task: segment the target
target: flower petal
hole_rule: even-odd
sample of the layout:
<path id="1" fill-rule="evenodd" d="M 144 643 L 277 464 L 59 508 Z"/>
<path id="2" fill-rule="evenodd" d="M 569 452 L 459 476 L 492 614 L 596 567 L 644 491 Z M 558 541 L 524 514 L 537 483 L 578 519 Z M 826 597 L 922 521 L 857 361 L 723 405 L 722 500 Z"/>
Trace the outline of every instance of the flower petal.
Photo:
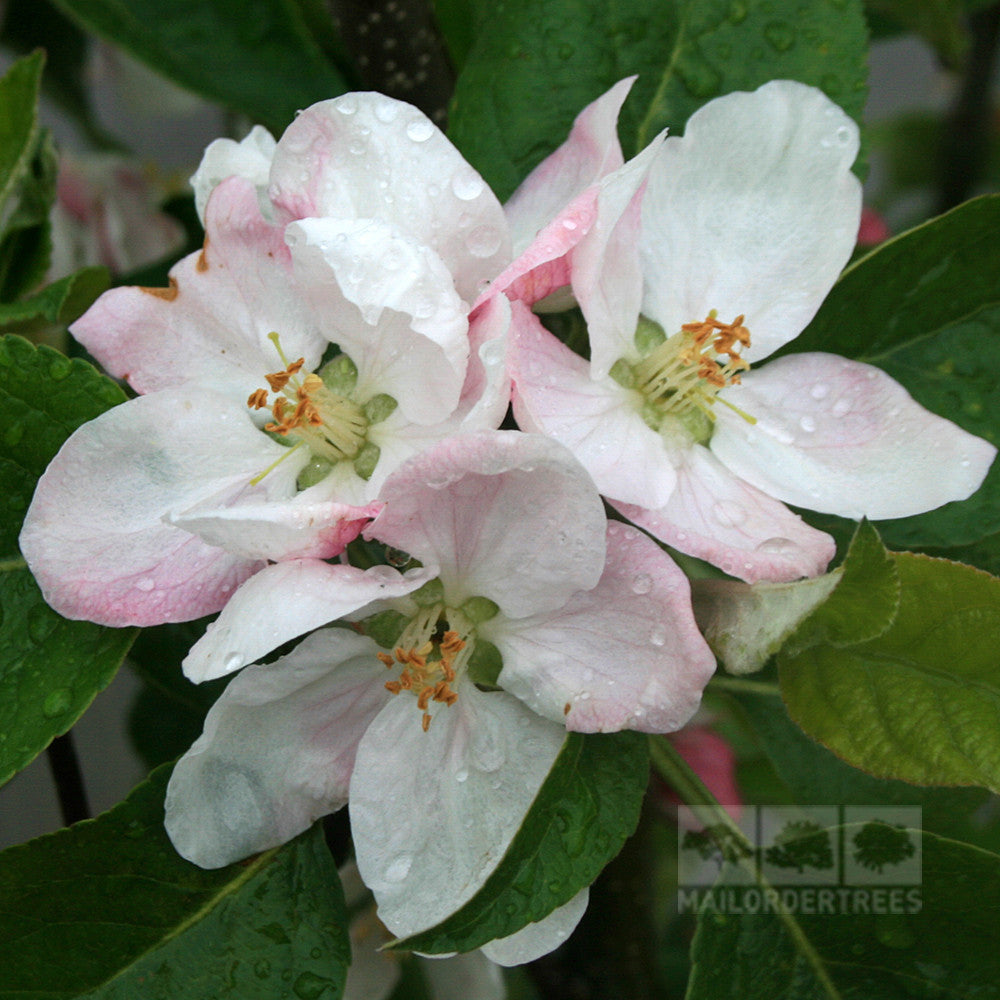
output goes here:
<path id="1" fill-rule="evenodd" d="M 206 217 L 206 206 L 210 195 L 221 182 L 230 176 L 237 175 L 249 180 L 258 192 L 266 193 L 271 164 L 276 146 L 276 142 L 270 132 L 261 125 L 255 125 L 244 139 L 239 142 L 226 138 L 217 139 L 210 143 L 206 149 L 195 173 L 189 180 L 194 191 L 197 214 L 204 226 Z"/>
<path id="2" fill-rule="evenodd" d="M 294 560 L 271 565 L 253 577 L 233 595 L 218 618 L 192 648 L 183 664 L 185 674 L 196 683 L 224 676 L 263 656 L 283 643 L 354 612 L 374 601 L 407 595 L 435 575 L 432 569 L 411 570 L 405 576 L 388 566 L 377 566 L 365 571 L 343 564 L 332 565 L 318 560 Z"/>
<path id="3" fill-rule="evenodd" d="M 262 219 L 252 184 L 239 176 L 220 183 L 208 206 L 206 248 L 181 260 L 171 271 L 169 289 L 117 288 L 103 294 L 85 315 L 70 330 L 112 375 L 127 379 L 137 391 L 145 393 L 193 381 L 231 394 L 242 401 L 263 384 L 264 375 L 285 367 L 267 334 L 277 330 L 289 359 L 304 356 L 308 368 L 316 364 L 328 344 L 303 302 L 291 272 L 291 258 L 282 232 Z"/>
<path id="4" fill-rule="evenodd" d="M 633 76 L 620 81 L 578 114 L 567 139 L 532 171 L 505 204 L 504 209 L 511 230 L 515 255 L 520 255 L 534 240 L 536 235 L 569 203 L 587 188 L 622 165 L 623 159 L 617 135 L 617 122 L 621 107 L 637 77 Z"/>
<path id="5" fill-rule="evenodd" d="M 784 581 L 821 574 L 836 551 L 832 537 L 809 526 L 779 502 L 736 477 L 700 444 L 677 452 L 678 486 L 666 504 L 656 509 L 610 501 L 629 520 L 677 550 L 711 562 L 733 576 L 751 583 L 759 580 Z"/>
<path id="6" fill-rule="evenodd" d="M 687 577 L 653 541 L 631 526 L 612 523 L 607 528 L 608 554 L 603 576 L 595 588 L 577 594 L 560 610 L 512 621 L 496 618 L 480 626 L 481 635 L 496 644 L 504 660 L 498 684 L 544 717 L 579 732 L 609 732 L 628 728 L 646 732 L 672 732 L 683 726 L 698 708 L 702 690 L 715 670 L 715 659 L 695 625 Z"/>
<path id="7" fill-rule="evenodd" d="M 510 967 L 530 962 L 554 950 L 566 940 L 582 918 L 589 901 L 589 888 L 585 888 L 564 905 L 553 911 L 540 921 L 529 924 L 521 930 L 505 938 L 492 941 L 482 947 L 481 952 L 499 965 Z"/>
<path id="8" fill-rule="evenodd" d="M 386 483 L 379 498 L 387 505 L 365 533 L 437 567 L 449 601 L 456 607 L 472 596 L 485 596 L 495 601 L 506 615 L 517 617 L 562 606 L 573 592 L 595 586 L 603 567 L 605 515 L 599 498 L 584 469 L 557 443 L 533 434 L 483 431 L 449 438 L 402 466 Z"/>
<path id="9" fill-rule="evenodd" d="M 468 319 L 443 261 L 428 247 L 415 244 L 386 224 L 375 220 L 308 219 L 288 225 L 286 233 L 297 273 L 309 302 L 331 330 L 331 338 L 354 361 L 359 373 L 356 395 L 361 398 L 383 392 L 393 396 L 412 421 L 428 424 L 442 420 L 457 406 L 468 359 Z"/>
<path id="10" fill-rule="evenodd" d="M 810 320 L 854 249 L 861 208 L 861 186 L 850 170 L 858 149 L 858 129 L 854 122 L 819 90 L 791 81 L 781 80 L 768 83 L 752 93 L 733 93 L 707 103 L 689 119 L 683 138 L 668 138 L 656 160 L 644 199 L 642 248 L 646 281 L 644 312 L 673 334 L 685 323 L 703 319 L 714 308 L 726 323 L 743 313 L 753 341 L 744 354 L 751 361 L 764 357 L 799 334 Z"/>
<path id="11" fill-rule="evenodd" d="M 610 379 L 592 380 L 587 363 L 541 326 L 537 319 L 518 325 L 513 334 L 509 364 L 514 385 L 513 406 L 518 425 L 526 431 L 544 434 L 564 444 L 585 467 L 603 495 L 625 502 L 661 505 L 672 495 L 676 482 L 676 474 L 660 437 L 639 416 L 639 397 Z"/>
<path id="12" fill-rule="evenodd" d="M 538 717 L 516 699 L 501 692 L 481 693 L 467 680 L 457 687 L 458 699 L 452 706 L 437 705 L 428 731 L 422 731 L 420 709 L 405 691 L 387 705 L 367 730 L 359 746 L 350 788 L 350 814 L 359 871 L 378 901 L 380 920 L 399 937 L 432 927 L 472 898 L 499 864 L 560 751 L 565 735 L 562 728 Z"/>
<path id="13" fill-rule="evenodd" d="M 314 105 L 295 118 L 279 142 L 272 167 L 270 195 L 275 204 L 290 220 L 317 217 L 382 219 L 417 243 L 434 249 L 454 276 L 459 295 L 467 302 L 473 302 L 482 282 L 492 279 L 510 258 L 510 240 L 503 209 L 487 185 L 431 121 L 411 105 L 374 93 L 352 93 Z"/>
<path id="14" fill-rule="evenodd" d="M 67 441 L 40 480 L 20 538 L 23 552 L 52 606 L 69 617 L 84 617 L 110 625 L 147 625 L 192 619 L 218 610 L 239 583 L 261 565 L 262 552 L 251 555 L 249 546 L 231 554 L 169 523 L 171 515 L 203 503 L 217 508 L 290 496 L 301 460 L 292 455 L 257 487 L 249 485 L 252 478 L 289 452 L 255 428 L 247 408 L 205 389 L 194 400 L 186 390 L 176 389 L 139 397 L 109 411 L 77 430 Z M 225 448 L 205 428 L 226 427 Z"/>
<path id="15" fill-rule="evenodd" d="M 341 629 L 316 632 L 285 657 L 268 666 L 248 666 L 227 687 L 206 716 L 204 732 L 176 765 L 168 785 L 165 805 L 167 832 L 180 855 L 204 868 L 218 868 L 287 841 L 345 803 L 356 749 L 364 731 L 391 696 L 382 684 L 384 669 L 375 656 L 377 648 L 372 640 Z"/>
<path id="16" fill-rule="evenodd" d="M 980 486 L 997 451 L 992 445 L 919 406 L 899 384 L 878 368 L 825 353 L 809 353 L 783 357 L 747 374 L 742 384 L 725 390 L 724 397 L 758 419 L 753 425 L 735 414 L 722 412 L 710 445 L 714 454 L 732 471 L 761 490 L 791 504 L 852 518 L 896 518 L 924 512 L 952 500 L 964 500 Z"/>

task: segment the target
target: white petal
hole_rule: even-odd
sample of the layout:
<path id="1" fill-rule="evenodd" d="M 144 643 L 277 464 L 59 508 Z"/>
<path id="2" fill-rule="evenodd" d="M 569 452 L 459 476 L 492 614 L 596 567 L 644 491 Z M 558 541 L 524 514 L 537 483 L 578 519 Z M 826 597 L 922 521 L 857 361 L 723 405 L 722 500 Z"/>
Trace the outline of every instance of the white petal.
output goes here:
<path id="1" fill-rule="evenodd" d="M 575 594 L 565 606 L 552 613 L 511 621 L 498 616 L 480 627 L 481 634 L 497 646 L 504 660 L 498 683 L 544 717 L 580 732 L 608 732 L 626 729 L 659 733 L 676 731 L 690 719 L 700 704 L 701 692 L 715 670 L 715 659 L 695 625 L 687 577 L 651 539 L 629 526 L 613 523 L 608 526 L 608 556 L 603 576 L 595 589 Z"/>
<path id="2" fill-rule="evenodd" d="M 668 500 L 676 486 L 676 473 L 660 437 L 644 422 L 638 412 L 642 399 L 609 378 L 592 379 L 586 362 L 560 342 L 535 319 L 516 328 L 510 350 L 510 370 L 514 382 L 513 407 L 518 424 L 523 430 L 548 435 L 566 446 L 587 469 L 602 495 L 624 502 L 660 505 Z"/>
<path id="3" fill-rule="evenodd" d="M 331 629 L 313 634 L 289 655 L 269 665 L 247 667 L 229 685 L 206 716 L 204 732 L 175 767 L 168 786 L 165 806 L 167 832 L 180 854 L 204 868 L 217 868 L 283 843 L 345 803 L 357 745 L 365 729 L 391 696 L 383 685 L 384 666 L 377 660 L 375 642 L 347 630 Z"/>
<path id="4" fill-rule="evenodd" d="M 855 245 L 861 209 L 861 186 L 850 170 L 858 149 L 858 126 L 819 90 L 791 81 L 772 81 L 752 93 L 734 93 L 709 102 L 692 116 L 682 138 L 668 138 L 653 168 L 643 204 L 644 312 L 674 334 L 685 323 L 701 320 L 714 308 L 726 323 L 742 313 L 753 340 L 745 355 L 750 361 L 762 358 L 796 336 L 806 326 L 841 271 Z"/>
<path id="5" fill-rule="evenodd" d="M 520 931 L 503 939 L 497 939 L 483 946 L 482 952 L 498 964 L 509 967 L 530 962 L 554 950 L 568 938 L 586 911 L 589 899 L 589 888 L 585 888 L 564 905 L 553 911 L 542 920 L 528 925 Z"/>
<path id="6" fill-rule="evenodd" d="M 474 896 L 503 857 L 561 749 L 565 736 L 564 729 L 535 715 L 504 692 L 481 693 L 468 681 L 459 684 L 457 702 L 451 706 L 433 705 L 434 717 L 425 733 L 415 699 L 404 691 L 385 707 L 366 732 L 359 746 L 350 789 L 350 813 L 359 870 L 378 901 L 380 918 L 393 933 L 402 937 L 434 926 Z"/>
<path id="7" fill-rule="evenodd" d="M 677 550 L 707 560 L 732 575 L 751 583 L 759 580 L 786 581 L 822 573 L 835 552 L 833 538 L 809 526 L 779 502 L 736 477 L 707 448 L 698 445 L 675 452 L 679 485 L 665 505 L 657 509 L 611 501 L 613 506 L 634 523 Z"/>
<path id="8" fill-rule="evenodd" d="M 305 294 L 332 333 L 331 337 L 357 366 L 359 373 L 356 395 L 359 399 L 382 392 L 393 396 L 411 420 L 427 424 L 443 420 L 457 405 L 469 357 L 468 322 L 464 305 L 443 262 L 430 248 L 414 243 L 387 224 L 374 220 L 309 219 L 289 225 L 286 234 Z"/>
<path id="9" fill-rule="evenodd" d="M 272 135 L 262 126 L 256 124 L 241 142 L 226 138 L 217 139 L 209 144 L 195 173 L 189 180 L 194 191 L 196 208 L 199 219 L 205 224 L 205 209 L 210 195 L 223 179 L 233 175 L 238 175 L 250 181 L 259 192 L 265 193 L 276 143 Z"/>
<path id="10" fill-rule="evenodd" d="M 503 211 L 492 191 L 432 122 L 412 106 L 375 93 L 352 93 L 314 105 L 298 116 L 279 141 L 271 173 L 271 196 L 278 208 L 294 219 L 324 217 L 385 220 L 418 244 L 432 248 L 443 259 L 463 300 L 473 302 L 482 282 L 493 278 L 510 258 L 510 239 Z"/>
<path id="11" fill-rule="evenodd" d="M 296 560 L 271 565 L 253 577 L 233 595 L 218 618 L 192 648 L 183 664 L 185 675 L 197 682 L 224 676 L 263 656 L 283 643 L 354 612 L 374 601 L 407 595 L 436 574 L 430 569 L 415 570 L 403 575 L 387 566 L 377 566 L 365 571 L 343 564 L 332 565 L 318 560 Z"/>
<path id="12" fill-rule="evenodd" d="M 537 435 L 484 431 L 449 438 L 404 465 L 387 481 L 379 498 L 387 505 L 365 533 L 438 567 L 448 600 L 456 607 L 472 596 L 490 597 L 508 616 L 517 617 L 562 606 L 573 592 L 595 586 L 603 567 L 605 514 L 597 493 L 584 469 L 559 444 Z"/>
<path id="13" fill-rule="evenodd" d="M 872 366 L 819 352 L 783 357 L 745 375 L 743 384 L 725 390 L 724 397 L 758 419 L 753 425 L 733 413 L 721 414 L 710 446 L 714 454 L 736 474 L 768 494 L 795 505 L 852 518 L 895 518 L 925 512 L 949 501 L 965 499 L 979 487 L 997 451 L 992 445 L 922 408 L 894 379 Z"/>

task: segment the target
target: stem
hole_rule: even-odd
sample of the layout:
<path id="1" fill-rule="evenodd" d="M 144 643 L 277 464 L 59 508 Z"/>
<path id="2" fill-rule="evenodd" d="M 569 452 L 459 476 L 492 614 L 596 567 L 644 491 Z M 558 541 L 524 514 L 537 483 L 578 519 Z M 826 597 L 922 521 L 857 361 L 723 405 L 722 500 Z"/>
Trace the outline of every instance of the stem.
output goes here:
<path id="1" fill-rule="evenodd" d="M 54 738 L 47 750 L 48 760 L 56 789 L 64 825 L 68 826 L 91 817 L 83 778 L 71 733 L 68 732 Z"/>
<path id="2" fill-rule="evenodd" d="M 10 559 L 0 560 L 0 572 L 8 572 L 15 571 L 27 568 L 27 564 L 23 557 L 15 557 Z"/>
<path id="3" fill-rule="evenodd" d="M 730 839 L 743 849 L 736 863 L 752 876 L 762 891 L 772 888 L 753 863 L 754 846 L 728 813 L 709 790 L 667 737 L 650 737 L 651 759 L 659 774 L 695 812 L 697 817 L 716 840 L 717 846 L 728 856 L 733 853 L 724 836 L 713 834 L 713 827 L 724 826 Z M 840 992 L 830 978 L 820 956 L 793 915 L 778 898 L 776 911 L 789 937 L 810 966 L 814 975 L 830 1000 L 842 1000 Z"/>
<path id="4" fill-rule="evenodd" d="M 982 174 L 990 142 L 991 112 L 990 90 L 1000 30 L 1000 3 L 969 15 L 969 25 L 972 38 L 957 99 L 945 124 L 940 160 L 940 186 L 937 209 L 939 213 L 955 207 L 970 196 Z"/>
<path id="5" fill-rule="evenodd" d="M 779 685 L 773 682 L 757 681 L 747 681 L 740 678 L 722 675 L 715 675 L 708 684 L 711 689 L 729 691 L 736 693 L 754 694 L 781 698 L 781 693 Z"/>

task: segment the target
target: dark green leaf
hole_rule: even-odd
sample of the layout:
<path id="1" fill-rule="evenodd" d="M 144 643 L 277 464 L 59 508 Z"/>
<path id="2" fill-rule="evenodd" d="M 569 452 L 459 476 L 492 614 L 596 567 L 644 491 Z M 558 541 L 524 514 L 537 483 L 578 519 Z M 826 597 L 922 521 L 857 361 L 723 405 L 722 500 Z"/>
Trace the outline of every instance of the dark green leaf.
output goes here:
<path id="1" fill-rule="evenodd" d="M 1000 746 L 996 739 L 1000 713 L 1000 580 L 965 565 L 903 552 L 893 556 L 900 580 L 900 605 L 891 627 L 876 638 L 846 647 L 820 644 L 793 655 L 782 650 L 778 658 L 781 689 L 791 717 L 810 735 L 848 762 L 876 776 L 929 785 L 977 785 L 1000 790 Z"/>
<path id="2" fill-rule="evenodd" d="M 393 943 L 395 947 L 432 954 L 471 950 L 493 939 L 505 937 L 542 918 L 591 883 L 635 829 L 648 777 L 647 737 L 632 732 L 600 735 L 569 734 L 562 751 L 498 868 L 471 900 L 437 926 Z"/>
<path id="3" fill-rule="evenodd" d="M 16 63 L 0 81 L 0 204 L 1 218 L 6 218 L 6 205 L 29 166 L 38 132 L 36 109 L 44 58 L 40 51 Z"/>
<path id="4" fill-rule="evenodd" d="M 678 0 L 627 0 L 621 3 L 587 0 L 540 4 L 535 0 L 510 0 L 492 10 L 487 30 L 480 31 L 458 80 L 450 126 L 450 136 L 503 200 L 507 198 L 532 167 L 562 141 L 579 111 L 625 75 L 640 75 L 622 114 L 620 131 L 626 156 L 634 154 L 666 127 L 678 133 L 693 112 L 712 98 L 737 90 L 752 90 L 771 79 L 788 78 L 819 86 L 856 118 L 860 118 L 866 91 L 867 33 L 859 0 Z"/>
<path id="5" fill-rule="evenodd" d="M 57 0 L 57 5 L 87 29 L 111 41 L 181 85 L 264 123 L 277 134 L 284 130 L 298 110 L 345 91 L 344 82 L 307 31 L 300 11 L 294 0 L 250 0 L 237 6 L 226 0 Z"/>
<path id="6" fill-rule="evenodd" d="M 908 889 L 869 888 L 865 896 L 856 895 L 863 890 L 848 888 L 846 897 L 833 896 L 832 911 L 816 912 L 819 889 L 797 886 L 786 888 L 792 905 L 800 904 L 794 918 L 818 956 L 820 966 L 832 982 L 834 992 L 824 988 L 776 914 L 704 912 L 692 948 L 693 969 L 686 1000 L 829 1000 L 832 996 L 850 1000 L 958 1000 L 987 995 L 1000 976 L 1000 928 L 994 916 L 1000 903 L 1000 856 L 925 832 L 910 834 L 922 845 L 922 884 Z M 726 888 L 715 889 L 717 909 L 727 903 Z M 846 844 L 860 831 L 857 825 L 842 828 Z M 812 913 L 801 903 L 811 898 Z"/>
<path id="7" fill-rule="evenodd" d="M 935 49 L 943 62 L 951 69 L 959 68 L 968 45 L 969 40 L 964 18 L 966 5 L 960 0 L 865 0 L 869 12 L 897 27 L 917 34 Z"/>
<path id="8" fill-rule="evenodd" d="M 20 527 L 38 478 L 71 431 L 125 398 L 122 390 L 83 361 L 71 361 L 52 349 L 33 346 L 17 336 L 0 338 L 0 479 L 7 516 L 0 523 L 0 775 L 0 784 L 26 765 L 56 736 L 66 731 L 114 676 L 133 639 L 134 630 L 113 630 L 89 623 L 64 620 L 47 606 L 18 553 Z"/>
<path id="9" fill-rule="evenodd" d="M 110 284 L 109 272 L 104 267 L 88 267 L 53 283 L 30 297 L 15 303 L 0 304 L 0 330 L 19 330 L 42 323 L 58 324 L 65 327 L 79 317 Z"/>
<path id="10" fill-rule="evenodd" d="M 163 768 L 136 789 L 125 802 L 96 819 L 4 852 L 0 859 L 0 1000 L 134 1000 L 154 997 L 175 1000 L 268 1000 L 280 996 L 334 1000 L 341 995 L 349 957 L 344 901 L 336 871 L 318 826 L 285 846 L 224 869 L 205 871 L 184 861 L 174 851 L 163 829 L 163 795 L 170 768 Z"/>

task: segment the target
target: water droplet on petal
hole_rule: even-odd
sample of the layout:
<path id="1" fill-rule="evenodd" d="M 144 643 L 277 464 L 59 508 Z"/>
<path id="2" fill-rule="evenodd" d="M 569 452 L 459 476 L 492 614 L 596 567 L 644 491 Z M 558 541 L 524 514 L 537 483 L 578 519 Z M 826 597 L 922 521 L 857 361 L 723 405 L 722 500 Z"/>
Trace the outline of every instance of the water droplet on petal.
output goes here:
<path id="1" fill-rule="evenodd" d="M 390 124 L 395 120 L 399 113 L 401 105 L 395 101 L 387 98 L 375 105 L 374 113 L 377 119 L 385 124 Z"/>
<path id="2" fill-rule="evenodd" d="M 155 586 L 155 582 L 152 578 L 146 577 L 138 580 L 135 584 L 136 589 L 142 592 L 147 593 L 153 590 Z"/>
<path id="3" fill-rule="evenodd" d="M 456 173 L 452 179 L 451 184 L 454 195 L 461 200 L 470 201 L 478 197 L 484 189 L 484 183 L 477 173 L 471 168 L 466 168 Z"/>
<path id="4" fill-rule="evenodd" d="M 455 780 L 459 783 L 464 783 L 468 779 L 469 773 L 467 770 L 463 769 L 456 772 L 455 776 Z"/>
<path id="5" fill-rule="evenodd" d="M 826 397 L 829 392 L 829 386 L 824 383 L 815 383 L 810 390 L 810 396 L 816 400 L 820 400 Z"/>
<path id="6" fill-rule="evenodd" d="M 763 553 L 779 555 L 789 554 L 795 550 L 796 546 L 794 542 L 784 537 L 776 536 L 764 540 L 756 546 L 756 551 Z"/>
<path id="7" fill-rule="evenodd" d="M 667 629 L 662 625 L 657 625 L 651 630 L 650 637 L 650 642 L 657 647 L 661 647 L 665 645 L 667 637 Z"/>
<path id="8" fill-rule="evenodd" d="M 384 876 L 387 881 L 394 882 L 400 882 L 405 879 L 409 872 L 412 864 L 412 856 L 405 854 L 397 856 L 385 871 Z"/>
<path id="9" fill-rule="evenodd" d="M 833 406 L 831 412 L 834 417 L 842 417 L 849 413 L 852 407 L 851 403 L 848 399 L 842 398 L 836 401 Z"/>
<path id="10" fill-rule="evenodd" d="M 495 227 L 484 225 L 471 230 L 466 236 L 465 240 L 467 249 L 475 257 L 484 258 L 492 256 L 500 248 L 502 241 L 502 235 Z"/>
<path id="11" fill-rule="evenodd" d="M 810 415 L 803 415 L 800 419 L 799 424 L 802 430 L 810 433 L 816 431 L 816 420 Z"/>
<path id="12" fill-rule="evenodd" d="M 719 525 L 726 528 L 737 527 L 747 519 L 747 511 L 740 505 L 732 501 L 722 500 L 714 504 L 712 509 L 714 517 Z"/>
<path id="13" fill-rule="evenodd" d="M 352 93 L 341 97 L 335 100 L 335 107 L 342 115 L 349 116 L 355 114 L 358 109 L 358 105 L 356 97 Z"/>
<path id="14" fill-rule="evenodd" d="M 239 669 L 245 664 L 245 658 L 241 652 L 231 652 L 225 655 L 224 666 L 226 671 L 231 672 Z"/>
<path id="15" fill-rule="evenodd" d="M 434 132 L 434 127 L 432 123 L 426 119 L 422 118 L 411 121 L 406 128 L 406 134 L 414 142 L 423 142 L 430 138 Z"/>
<path id="16" fill-rule="evenodd" d="M 633 578 L 631 589 L 636 595 L 648 594 L 652 588 L 652 579 L 648 574 L 640 573 Z"/>

